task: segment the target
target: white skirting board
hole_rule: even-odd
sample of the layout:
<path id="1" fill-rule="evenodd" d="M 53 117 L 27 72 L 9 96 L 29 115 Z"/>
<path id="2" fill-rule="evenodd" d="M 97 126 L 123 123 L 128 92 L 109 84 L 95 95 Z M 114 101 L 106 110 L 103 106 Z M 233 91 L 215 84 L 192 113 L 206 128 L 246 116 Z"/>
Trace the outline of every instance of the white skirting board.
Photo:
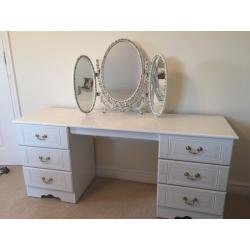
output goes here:
<path id="1" fill-rule="evenodd" d="M 121 179 L 126 180 L 135 181 L 147 183 L 151 183 L 156 184 L 157 182 L 157 173 L 155 172 L 137 171 L 139 170 L 124 169 L 104 168 L 96 168 L 96 175 L 101 177 L 105 177 Z M 244 196 L 249 196 L 250 198 L 250 184 L 241 182 L 231 181 L 228 185 L 228 192 L 234 194 L 236 194 Z"/>
<path id="2" fill-rule="evenodd" d="M 232 194 L 243 195 L 241 196 L 246 196 L 250 197 L 250 185 L 249 183 L 233 181 L 229 181 L 228 188 L 228 192 Z"/>
<path id="3" fill-rule="evenodd" d="M 96 168 L 96 174 L 97 176 L 114 178 L 127 180 L 134 181 L 142 182 L 147 183 L 151 183 L 156 184 L 157 182 L 157 173 L 155 172 L 149 172 L 136 170 L 128 169 L 122 169 L 102 168 Z"/>
<path id="4" fill-rule="evenodd" d="M 102 168 L 97 168 L 96 171 L 96 176 L 115 178 L 134 181 L 156 184 L 157 180 L 157 174 L 154 172 L 149 172 L 126 169 L 122 169 Z M 229 193 L 241 195 L 250 197 L 250 185 L 249 183 L 234 181 L 229 181 L 228 188 L 227 190 Z M 7 166 L 11 169 L 12 166 Z M 22 167 L 21 164 L 20 167 Z"/>

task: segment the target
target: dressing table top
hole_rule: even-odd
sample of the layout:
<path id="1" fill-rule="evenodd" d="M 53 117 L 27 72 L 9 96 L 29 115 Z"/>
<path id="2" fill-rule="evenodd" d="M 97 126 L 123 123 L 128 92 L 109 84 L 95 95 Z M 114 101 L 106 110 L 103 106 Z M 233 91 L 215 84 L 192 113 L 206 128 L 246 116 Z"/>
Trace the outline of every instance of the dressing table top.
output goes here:
<path id="1" fill-rule="evenodd" d="M 160 117 L 156 117 L 149 113 L 141 115 L 137 113 L 132 113 L 108 112 L 104 114 L 100 111 L 94 111 L 87 115 L 83 114 L 76 108 L 46 108 L 32 114 L 24 116 L 15 120 L 14 123 L 31 124 L 47 125 L 64 126 L 72 128 L 81 128 L 123 131 L 151 133 L 181 135 L 196 136 L 235 139 L 239 138 L 223 116 L 197 115 L 168 114 L 164 114 Z"/>

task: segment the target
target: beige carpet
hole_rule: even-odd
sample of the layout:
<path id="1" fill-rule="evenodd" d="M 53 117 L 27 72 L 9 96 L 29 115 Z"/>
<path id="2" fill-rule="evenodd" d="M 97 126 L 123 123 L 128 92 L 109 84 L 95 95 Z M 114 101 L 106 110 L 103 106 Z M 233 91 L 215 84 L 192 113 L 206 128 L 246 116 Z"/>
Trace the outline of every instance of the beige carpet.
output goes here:
<path id="1" fill-rule="evenodd" d="M 95 179 L 81 199 L 78 204 L 71 204 L 52 199 L 27 198 L 23 179 L 21 167 L 10 167 L 11 171 L 9 174 L 0 176 L 0 218 L 155 218 L 156 212 L 155 203 L 156 205 L 156 185 L 132 182 L 98 177 Z M 239 196 L 228 196 L 226 204 L 225 213 L 225 218 L 250 218 L 250 199 Z"/>

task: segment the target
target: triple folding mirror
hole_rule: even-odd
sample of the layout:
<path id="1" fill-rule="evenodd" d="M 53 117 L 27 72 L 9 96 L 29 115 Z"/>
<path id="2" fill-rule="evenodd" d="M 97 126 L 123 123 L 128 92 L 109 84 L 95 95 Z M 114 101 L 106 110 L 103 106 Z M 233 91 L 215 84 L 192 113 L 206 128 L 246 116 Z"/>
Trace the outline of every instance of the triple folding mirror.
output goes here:
<path id="1" fill-rule="evenodd" d="M 114 110 L 123 112 L 133 110 L 142 113 L 149 108 L 154 115 L 159 116 L 163 113 L 166 105 L 167 85 L 167 69 L 166 62 L 163 56 L 158 54 L 154 56 L 151 62 L 148 61 L 145 53 L 132 41 L 125 39 L 119 39 L 110 45 L 105 54 L 100 68 L 98 59 L 96 64 L 97 72 L 95 72 L 93 65 L 90 59 L 84 55 L 79 57 L 76 62 L 74 72 L 74 88 L 77 105 L 82 112 L 87 113 L 91 112 L 94 108 L 97 96 L 99 95 L 104 106 L 104 113 L 108 110 Z M 98 93 L 97 89 L 101 90 Z"/>

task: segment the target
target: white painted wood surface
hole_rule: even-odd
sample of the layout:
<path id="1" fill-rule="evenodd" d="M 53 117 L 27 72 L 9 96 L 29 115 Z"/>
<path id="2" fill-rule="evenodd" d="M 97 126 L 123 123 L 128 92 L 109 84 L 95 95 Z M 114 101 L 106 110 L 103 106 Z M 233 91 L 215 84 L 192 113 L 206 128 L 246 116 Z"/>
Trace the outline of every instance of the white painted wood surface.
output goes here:
<path id="1" fill-rule="evenodd" d="M 226 191 L 229 171 L 229 166 L 223 166 L 217 165 L 187 162 L 168 160 L 164 160 L 160 159 L 158 166 L 158 182 L 162 184 L 168 184 L 182 186 L 200 188 L 204 189 L 208 189 L 222 191 Z M 194 177 L 198 175 L 200 177 Z"/>
<path id="2" fill-rule="evenodd" d="M 222 138 L 237 139 L 238 137 L 223 116 L 195 115 L 187 115 L 165 114 L 160 117 L 155 117 L 150 113 L 146 113 L 142 115 L 138 115 L 138 113 L 132 113 L 108 112 L 104 115 L 101 111 L 96 111 L 86 115 L 82 113 L 76 108 L 46 108 L 32 114 L 24 116 L 14 121 L 15 123 L 62 126 L 74 128 L 97 129 L 111 131 L 139 132 L 159 134 L 179 135 L 198 136 L 205 137 Z"/>
<path id="3" fill-rule="evenodd" d="M 13 105 L 12 106 L 14 113 L 14 117 L 16 118 L 20 116 L 21 114 L 21 110 L 18 92 L 17 88 L 15 72 L 14 67 L 12 52 L 9 35 L 9 32 L 5 31 L 0 31 L 0 38 L 2 38 L 2 51 L 4 52 L 5 60 L 6 64 L 5 64 L 7 72 L 8 78 L 8 83 L 10 91 L 12 102 Z M 1 44 L 0 46 L 1 48 Z"/>
<path id="4" fill-rule="evenodd" d="M 29 186 L 43 188 L 62 191 L 73 192 L 73 189 L 72 176 L 71 172 L 66 172 L 53 170 L 41 169 L 29 167 L 23 167 L 23 171 L 26 185 Z M 45 180 L 42 179 L 45 178 Z"/>
<path id="5" fill-rule="evenodd" d="M 88 128 L 77 128 L 73 127 L 75 128 L 70 128 L 70 132 L 71 134 L 82 135 L 91 135 L 96 137 L 99 136 L 117 138 L 136 139 L 149 140 L 154 141 L 158 141 L 159 136 L 158 135 L 157 133 L 147 132 L 137 132 L 117 130 L 96 129 Z"/>
<path id="6" fill-rule="evenodd" d="M 171 185 L 158 184 L 157 189 L 157 202 L 159 206 L 163 206 L 181 209 L 185 210 L 189 210 L 198 212 L 202 212 L 210 214 L 215 214 L 219 215 L 223 214 L 225 197 L 226 192 L 209 191 L 207 190 L 191 188 L 175 186 Z M 188 204 L 184 201 L 184 197 L 187 197 L 188 200 L 191 201 L 196 198 L 198 201 L 193 204 Z"/>
<path id="7" fill-rule="evenodd" d="M 67 127 L 61 126 L 33 124 L 16 124 L 18 141 L 20 146 L 23 165 L 23 170 L 25 179 L 25 183 L 27 187 L 27 195 L 35 197 L 40 197 L 46 195 L 53 195 L 64 201 L 76 203 L 93 179 L 95 175 L 94 150 L 93 138 L 89 136 L 84 136 L 69 134 L 69 130 Z M 51 179 L 53 181 L 47 181 Z"/>
<path id="8" fill-rule="evenodd" d="M 229 165 L 231 160 L 231 156 L 233 143 L 233 140 L 227 139 L 209 138 L 189 136 L 172 136 L 160 135 L 159 152 L 159 157 L 165 159 L 170 159 L 197 162 L 212 163 L 216 164 Z M 187 150 L 187 146 L 191 148 L 191 151 Z M 202 151 L 198 152 L 198 148 L 202 148 Z"/>
<path id="9" fill-rule="evenodd" d="M 95 162 L 93 136 L 100 136 L 119 137 L 159 141 L 159 164 L 157 196 L 157 216 L 161 217 L 172 218 L 176 216 L 190 216 L 194 218 L 222 218 L 223 214 L 225 196 L 232 150 L 233 140 L 238 138 L 225 119 L 221 116 L 167 115 L 157 118 L 149 114 L 140 115 L 133 113 L 126 113 L 110 112 L 106 114 L 97 111 L 86 115 L 82 114 L 78 109 L 62 108 L 46 108 L 34 114 L 29 115 L 16 120 L 18 135 L 18 140 L 23 149 L 31 150 L 26 152 L 26 164 L 28 158 L 32 168 L 24 167 L 28 195 L 38 197 L 42 195 L 51 194 L 65 201 L 72 202 L 77 202 L 95 176 Z M 49 165 L 39 165 L 35 160 L 40 153 L 59 152 L 60 148 L 70 150 L 70 172 L 44 169 Z M 97 173 L 103 176 L 151 182 L 157 177 L 152 173 L 143 174 L 138 172 L 118 172 L 111 169 L 105 170 L 97 168 Z M 56 180 L 60 179 L 58 184 L 49 188 L 40 181 L 45 172 L 52 174 Z M 65 173 L 71 174 L 72 188 L 63 188 L 69 181 L 61 178 Z M 201 177 L 196 180 L 189 180 L 184 173 L 187 172 L 192 176 L 198 171 Z M 46 140 L 37 140 L 36 133 L 48 135 Z M 187 204 L 197 197 L 195 204 Z M 197 151 L 198 147 L 202 147 L 201 152 Z M 186 150 L 188 145 L 193 150 Z M 183 200 L 186 196 L 187 202 Z"/>
<path id="10" fill-rule="evenodd" d="M 74 192 L 68 192 L 56 190 L 49 189 L 36 187 L 28 186 L 27 187 L 27 195 L 31 197 L 35 197 L 40 198 L 44 196 L 52 195 L 53 197 L 58 198 L 62 201 L 72 203 L 76 203 L 77 201 Z"/>
<path id="11" fill-rule="evenodd" d="M 10 63 L 9 58 L 7 61 L 7 56 L 6 52 L 9 50 L 8 45 L 6 39 L 5 32 L 0 32 L 0 165 L 16 165 L 20 164 L 20 161 L 17 142 L 15 134 L 15 126 L 13 126 L 12 120 L 21 115 L 18 112 L 19 107 L 15 101 L 15 96 L 14 83 L 12 80 L 10 73 L 10 68 L 8 64 Z"/>
<path id="12" fill-rule="evenodd" d="M 19 145 L 35 146 L 42 147 L 47 147 L 57 148 L 68 149 L 69 146 L 68 141 L 68 131 L 67 127 L 55 126 L 46 126 L 26 124 L 17 124 L 17 138 Z"/>
<path id="13" fill-rule="evenodd" d="M 173 219 L 177 217 L 183 217 L 188 216 L 193 219 L 221 219 L 224 217 L 221 215 L 209 214 L 205 213 L 195 212 L 194 211 L 178 209 L 169 207 L 161 206 L 157 206 L 157 217 L 162 218 L 166 218 Z"/>
<path id="14" fill-rule="evenodd" d="M 44 148 L 36 147 L 24 146 L 20 146 L 22 165 L 40 168 L 59 170 L 66 171 L 71 171 L 70 152 L 69 150 L 56 149 L 52 148 Z"/>
<path id="15" fill-rule="evenodd" d="M 95 176 L 95 159 L 94 146 L 93 137 L 87 136 L 73 135 L 69 135 L 70 144 L 71 158 L 72 172 L 73 184 L 75 195 L 75 200 L 78 201 L 85 191 Z"/>

